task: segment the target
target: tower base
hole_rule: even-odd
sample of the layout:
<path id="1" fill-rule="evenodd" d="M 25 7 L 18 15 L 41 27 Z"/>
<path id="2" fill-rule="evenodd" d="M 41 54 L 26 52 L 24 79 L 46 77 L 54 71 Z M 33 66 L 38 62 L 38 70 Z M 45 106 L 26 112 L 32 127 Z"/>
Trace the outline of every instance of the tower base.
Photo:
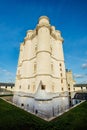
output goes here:
<path id="1" fill-rule="evenodd" d="M 43 98 L 41 99 L 35 94 L 30 94 L 19 92 L 15 92 L 13 99 L 13 103 L 14 103 L 18 106 L 33 114 L 34 114 L 44 119 L 49 120 L 49 119 L 57 117 L 57 116 L 66 111 L 69 107 L 69 103 L 68 96 L 66 96 L 66 93 L 62 93 L 64 94 L 60 93 L 61 94 L 57 93 L 53 94 L 51 93 L 47 93 L 48 97 L 47 95 L 45 99 L 45 96 L 43 92 Z"/>

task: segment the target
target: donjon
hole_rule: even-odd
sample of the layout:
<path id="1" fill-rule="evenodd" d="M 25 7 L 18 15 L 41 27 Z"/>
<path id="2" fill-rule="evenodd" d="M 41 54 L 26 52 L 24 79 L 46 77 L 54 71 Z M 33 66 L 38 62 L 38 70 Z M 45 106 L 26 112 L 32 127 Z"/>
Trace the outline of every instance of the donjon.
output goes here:
<path id="1" fill-rule="evenodd" d="M 16 78 L 14 93 L 13 102 L 17 105 L 28 111 L 37 115 L 45 119 L 50 119 L 50 118 L 58 116 L 59 114 L 63 112 L 69 107 L 68 92 L 66 80 L 66 76 L 64 59 L 62 43 L 63 43 L 63 38 L 61 37 L 61 33 L 60 31 L 55 29 L 55 27 L 50 25 L 49 18 L 45 16 L 43 16 L 39 18 L 39 20 L 35 30 L 28 30 L 25 39 L 24 37 L 24 41 L 20 46 L 20 51 L 18 63 Z"/>

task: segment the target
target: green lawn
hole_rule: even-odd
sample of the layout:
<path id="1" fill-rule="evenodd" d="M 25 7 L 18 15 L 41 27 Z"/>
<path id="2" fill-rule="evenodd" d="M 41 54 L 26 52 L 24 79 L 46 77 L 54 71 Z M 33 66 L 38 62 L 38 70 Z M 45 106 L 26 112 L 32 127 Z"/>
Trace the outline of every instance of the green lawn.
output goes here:
<path id="1" fill-rule="evenodd" d="M 22 110 L 6 102 L 1 99 L 0 100 L 0 130 L 15 130 L 13 129 L 18 130 L 86 130 L 87 128 L 87 102 L 82 103 L 82 104 L 66 113 L 59 117 L 49 122 L 43 120 L 37 117 Z"/>
<path id="2" fill-rule="evenodd" d="M 7 94 L 3 95 L 0 95 L 0 97 L 12 96 L 14 95 L 12 94 Z"/>

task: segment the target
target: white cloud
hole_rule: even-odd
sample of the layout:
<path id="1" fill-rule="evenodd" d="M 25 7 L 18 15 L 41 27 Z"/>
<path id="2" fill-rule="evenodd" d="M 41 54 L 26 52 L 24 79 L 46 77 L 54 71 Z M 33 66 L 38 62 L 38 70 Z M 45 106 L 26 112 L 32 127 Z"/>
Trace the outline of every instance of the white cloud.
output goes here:
<path id="1" fill-rule="evenodd" d="M 74 78 L 84 78 L 85 76 L 86 75 L 78 74 L 74 74 Z"/>
<path id="2" fill-rule="evenodd" d="M 87 79 L 87 74 L 86 73 L 84 74 L 74 74 L 74 78 L 78 79 L 82 78 Z"/>
<path id="3" fill-rule="evenodd" d="M 82 68 L 85 69 L 87 69 L 87 63 L 83 63 L 85 64 L 82 64 Z"/>
<path id="4" fill-rule="evenodd" d="M 2 73 L 7 76 L 12 76 L 13 74 L 9 71 L 5 69 L 1 68 L 0 69 L 0 73 Z"/>
<path id="5" fill-rule="evenodd" d="M 87 80 L 85 80 L 79 83 L 87 84 Z"/>
<path id="6" fill-rule="evenodd" d="M 5 82 L 14 82 L 15 76 L 14 74 L 6 69 L 0 67 L 0 72 L 1 78 L 0 76 L 0 81 Z"/>

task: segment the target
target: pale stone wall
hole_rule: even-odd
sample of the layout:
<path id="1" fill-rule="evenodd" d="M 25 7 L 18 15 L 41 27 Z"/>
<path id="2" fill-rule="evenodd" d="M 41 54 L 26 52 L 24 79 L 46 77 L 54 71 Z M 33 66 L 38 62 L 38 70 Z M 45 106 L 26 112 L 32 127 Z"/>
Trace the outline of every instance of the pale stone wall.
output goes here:
<path id="1" fill-rule="evenodd" d="M 65 68 L 63 52 L 62 44 L 63 40 L 61 36 L 61 35 L 60 31 L 55 30 L 55 27 L 51 26 L 50 27 L 49 20 L 47 17 L 41 17 L 37 26 L 36 30 L 31 30 L 27 31 L 27 34 L 24 40 L 24 44 L 23 42 L 20 47 L 20 52 L 18 65 L 17 72 L 16 80 L 15 91 L 22 91 L 27 92 L 27 86 L 30 85 L 30 88 L 32 88 L 32 84 L 33 82 L 35 84 L 34 93 L 37 89 L 40 81 L 44 81 L 43 82 L 46 87 L 46 91 L 51 92 L 58 92 L 67 91 L 66 81 Z M 29 92 L 33 93 L 33 90 L 34 89 L 30 89 Z M 21 85 L 21 90 L 20 88 Z M 35 67 L 37 68 L 34 68 Z M 37 70 L 34 70 L 35 69 Z"/>
<path id="2" fill-rule="evenodd" d="M 73 87 L 75 83 L 73 78 L 72 71 L 71 70 L 67 70 L 66 73 L 67 82 L 67 86 L 70 92 L 71 92 L 75 91 L 74 87 Z"/>
<path id="3" fill-rule="evenodd" d="M 67 70 L 66 73 L 67 85 L 68 91 L 72 93 L 73 94 L 72 98 L 74 96 L 75 92 L 82 91 L 86 90 L 86 87 L 81 87 L 77 86 L 79 87 L 74 87 L 74 84 L 76 84 L 75 80 L 73 79 L 73 75 L 71 70 Z"/>
<path id="4" fill-rule="evenodd" d="M 13 83 L 11 86 L 11 83 L 0 83 L 0 95 L 9 95 L 14 93 L 14 88 Z M 2 84 L 2 85 L 1 86 L 1 84 Z M 8 84 L 8 85 L 7 86 L 7 84 Z"/>
<path id="5" fill-rule="evenodd" d="M 55 27 L 50 25 L 48 17 L 44 16 L 40 17 L 39 21 L 35 30 L 28 30 L 25 39 L 24 37 L 24 42 L 21 44 L 20 49 L 19 60 L 17 70 L 16 80 L 14 94 L 13 102 L 17 104 L 18 106 L 23 107 L 29 111 L 37 114 L 37 110 L 39 116 L 45 116 L 50 117 L 58 115 L 61 111 L 65 110 L 69 105 L 68 96 L 68 91 L 66 81 L 66 76 L 64 59 L 62 43 L 63 42 L 63 38 L 61 36 L 61 32 L 57 30 L 55 30 Z M 39 97 L 38 99 L 36 98 Z"/>

